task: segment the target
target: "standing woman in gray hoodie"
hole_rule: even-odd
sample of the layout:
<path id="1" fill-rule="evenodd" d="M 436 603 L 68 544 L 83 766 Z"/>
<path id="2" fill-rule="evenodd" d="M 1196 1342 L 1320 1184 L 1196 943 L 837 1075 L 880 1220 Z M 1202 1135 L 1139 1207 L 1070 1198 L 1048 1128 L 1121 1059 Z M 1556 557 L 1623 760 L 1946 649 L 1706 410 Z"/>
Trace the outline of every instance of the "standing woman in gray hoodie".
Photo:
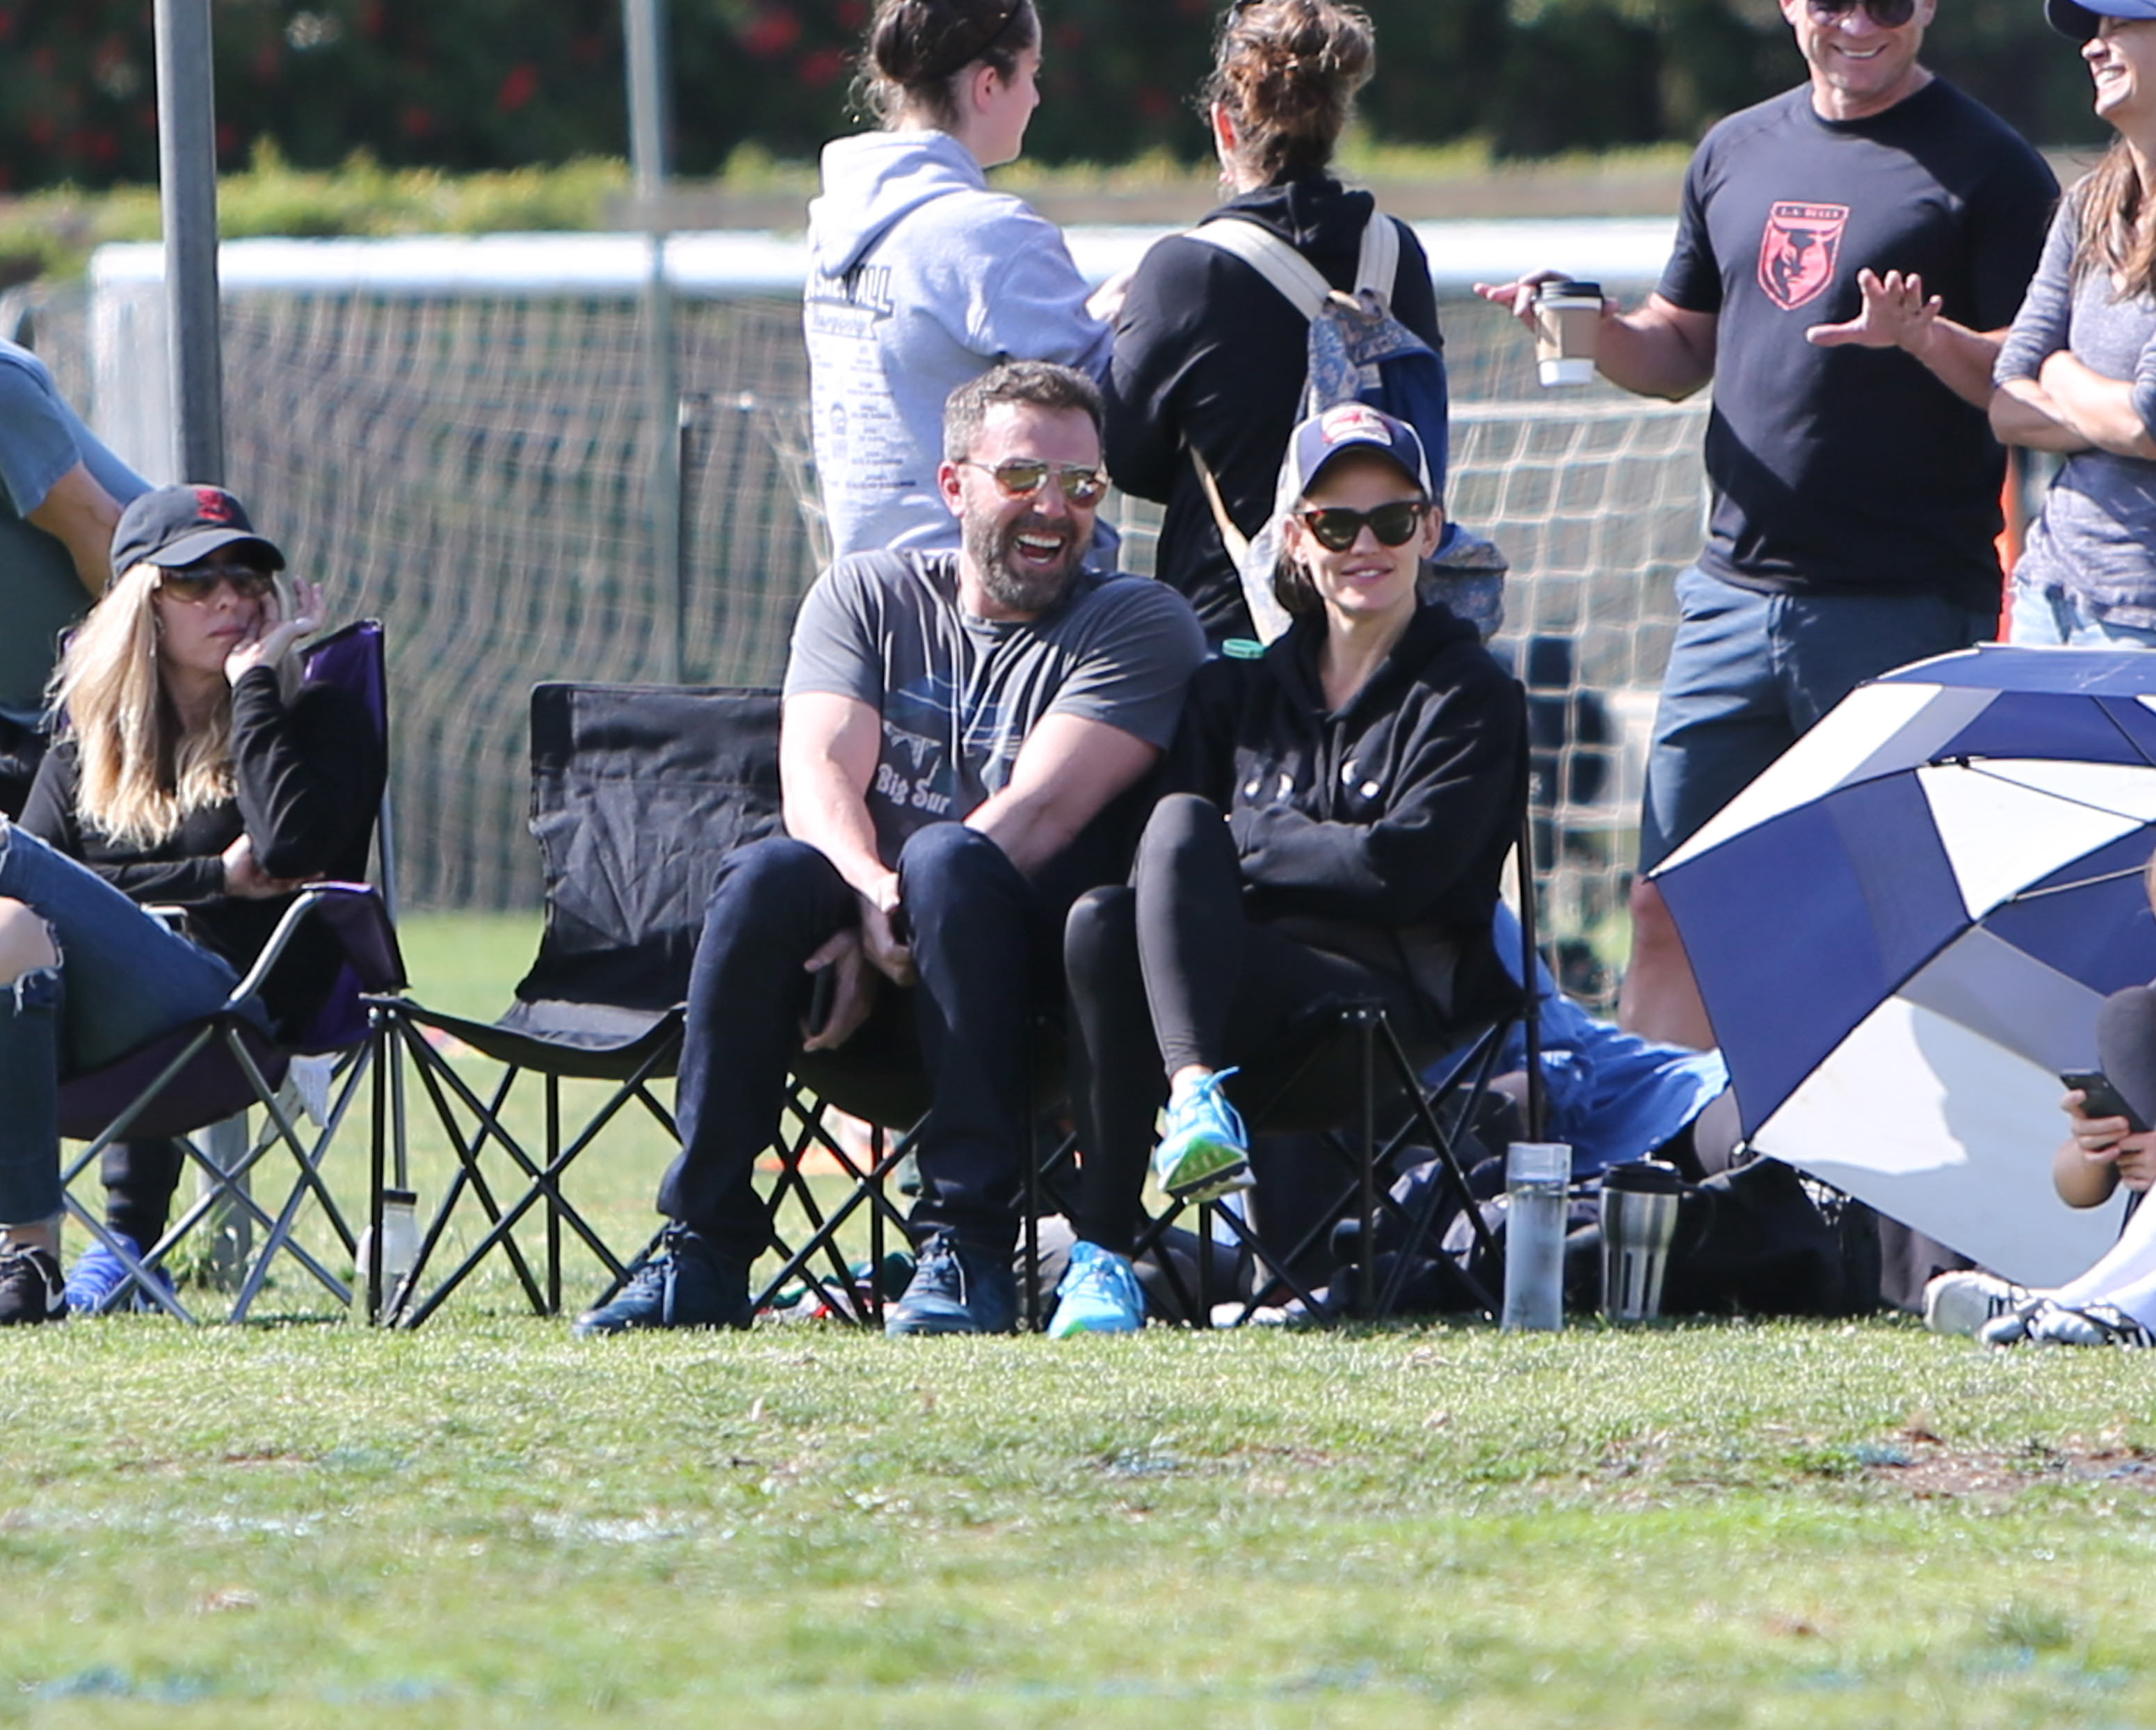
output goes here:
<path id="1" fill-rule="evenodd" d="M 828 143 L 822 156 L 823 193 L 808 205 L 810 268 L 803 294 L 815 460 L 835 556 L 889 547 L 956 547 L 959 529 L 937 490 L 943 407 L 951 391 L 1004 357 L 1058 361 L 1099 377 L 1106 367 L 1111 342 L 1059 230 L 1019 198 L 988 190 L 983 171 L 1016 159 L 1039 95 L 1040 25 L 1032 0 L 878 0 L 863 55 L 860 93 L 882 129 Z"/>

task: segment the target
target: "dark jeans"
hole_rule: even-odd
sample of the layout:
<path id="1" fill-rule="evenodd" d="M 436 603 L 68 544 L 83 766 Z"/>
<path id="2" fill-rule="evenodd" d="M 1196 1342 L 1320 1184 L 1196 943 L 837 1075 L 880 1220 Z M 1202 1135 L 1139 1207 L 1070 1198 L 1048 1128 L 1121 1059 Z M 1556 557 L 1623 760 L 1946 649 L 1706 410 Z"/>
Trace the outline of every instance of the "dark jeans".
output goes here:
<path id="1" fill-rule="evenodd" d="M 923 1074 L 931 1102 L 915 1143 L 923 1191 L 911 1218 L 920 1233 L 948 1228 L 983 1254 L 1007 1258 L 1014 1245 L 1027 1147 L 1034 1025 L 1040 1009 L 1060 992 L 1055 940 L 1060 920 L 993 841 L 957 823 L 938 823 L 915 833 L 897 861 L 919 983 L 902 993 L 885 983 L 870 1019 L 819 1067 L 842 1078 L 850 1065 L 871 1076 L 897 1061 Z M 721 865 L 711 893 L 690 980 L 677 1108 L 684 1147 L 661 1182 L 657 1206 L 733 1257 L 752 1260 L 772 1240 L 769 1209 L 753 1186 L 755 1160 L 773 1142 L 810 993 L 804 962 L 834 933 L 857 922 L 858 900 L 829 861 L 812 846 L 780 837 L 737 850 Z"/>
<path id="2" fill-rule="evenodd" d="M 1421 1030 L 1428 1012 L 1405 979 L 1293 940 L 1245 916 L 1240 865 L 1219 809 L 1204 799 L 1178 793 L 1159 803 L 1140 841 L 1130 886 L 1092 890 L 1076 901 L 1065 924 L 1065 962 L 1069 981 L 1073 1098 L 1085 1169 L 1075 1224 L 1081 1238 L 1127 1255 L 1134 1239 L 1154 1119 L 1173 1072 L 1194 1063 L 1214 1068 L 1292 1065 L 1321 1034 L 1323 1009 L 1364 1000 L 1383 1003 L 1406 1038 Z"/>

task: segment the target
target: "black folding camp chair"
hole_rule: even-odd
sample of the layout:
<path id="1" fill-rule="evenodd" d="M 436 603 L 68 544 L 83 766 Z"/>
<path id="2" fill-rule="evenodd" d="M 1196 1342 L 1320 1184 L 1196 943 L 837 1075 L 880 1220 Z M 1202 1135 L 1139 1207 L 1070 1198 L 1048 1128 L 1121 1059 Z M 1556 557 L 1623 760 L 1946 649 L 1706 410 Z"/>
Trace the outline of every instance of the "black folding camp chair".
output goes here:
<path id="1" fill-rule="evenodd" d="M 1168 1234 L 1188 1214 L 1194 1215 L 1199 1244 L 1230 1243 L 1250 1262 L 1249 1288 L 1233 1319 L 1246 1322 L 1260 1305 L 1297 1299 L 1312 1314 L 1378 1318 L 1393 1314 L 1417 1262 L 1435 1253 L 1435 1229 L 1455 1211 L 1466 1220 L 1484 1266 L 1492 1265 L 1493 1240 L 1471 1190 L 1463 1154 L 1513 1031 L 1524 1032 L 1527 1054 L 1529 1137 L 1539 1137 L 1543 1111 L 1535 998 L 1493 968 L 1486 977 L 1464 980 L 1454 1029 L 1441 1045 L 1406 1042 L 1380 1002 L 1351 1002 L 1315 1008 L 1293 1061 L 1248 1070 L 1230 1079 L 1226 1090 L 1252 1136 L 1297 1135 L 1302 1153 L 1324 1164 L 1298 1209 L 1301 1230 L 1258 1229 L 1234 1207 L 1170 1200 L 1141 1228 L 1136 1253 L 1157 1263 L 1178 1309 L 1204 1325 L 1214 1315 L 1213 1255 L 1203 1251 L 1194 1257 L 1194 1290 L 1185 1288 L 1174 1257 L 1162 1252 Z M 1353 1291 L 1322 1305 L 1301 1271 L 1343 1219 L 1358 1225 Z M 1072 1143 L 1067 1139 L 1040 1174 L 1041 1212 L 1066 1207 Z M 1520 882 L 1532 886 L 1533 855 L 1523 757 L 1516 848 Z M 1394 1177 L 1411 1151 L 1415 1163 L 1434 1165 L 1434 1181 L 1417 1186 L 1404 1203 L 1391 1193 Z M 1522 901 L 1523 976 L 1534 979 L 1535 924 L 1531 887 Z M 1463 1268 L 1455 1275 L 1468 1301 L 1494 1315 L 1496 1298 Z"/>
<path id="2" fill-rule="evenodd" d="M 672 1111 L 654 1089 L 678 1069 L 686 984 L 713 869 L 727 851 L 779 831 L 777 693 L 765 690 L 552 682 L 535 687 L 531 701 L 532 828 L 542 850 L 547 917 L 538 953 L 508 1010 L 494 1022 L 473 1021 L 398 996 L 373 1004 L 378 1035 L 402 1060 L 379 1070 L 373 1186 L 377 1229 L 384 1188 L 409 1187 L 408 1091 L 416 1084 L 456 1161 L 456 1170 L 421 1236 L 416 1264 L 390 1304 L 393 1321 L 418 1327 L 491 1255 L 504 1256 L 536 1313 L 560 1312 L 563 1231 L 583 1241 L 618 1290 L 651 1249 L 613 1245 L 566 1190 L 569 1171 L 615 1121 L 634 1107 L 677 1141 Z M 862 1205 L 872 1206 L 878 1260 L 883 1225 L 895 1216 L 880 1185 L 906 1150 L 880 1135 L 865 1164 L 835 1135 L 805 1061 L 789 1112 L 797 1127 L 779 1147 L 772 1203 L 785 1234 L 777 1271 L 754 1294 L 760 1305 L 794 1279 L 812 1279 L 834 1310 L 855 1308 L 852 1275 L 838 1247 L 838 1230 Z M 543 1090 L 544 1142 L 530 1147 L 504 1119 L 514 1089 L 528 1075 Z M 821 1150 L 853 1187 L 834 1211 L 826 1209 L 802 1168 L 811 1150 Z M 613 1084 L 602 1100 L 572 1123 L 564 1120 L 562 1082 L 576 1077 Z M 482 1091 L 434 1041 L 447 1035 L 498 1068 Z M 475 1207 L 484 1224 L 446 1273 L 432 1273 L 454 1224 Z M 543 1266 L 536 1272 L 517 1229 L 537 1209 L 544 1225 Z M 379 1258 L 364 1273 L 380 1315 Z"/>
<path id="3" fill-rule="evenodd" d="M 108 1146 L 129 1139 L 175 1138 L 205 1180 L 200 1194 L 140 1256 L 69 1192 L 64 1205 L 85 1230 L 121 1260 L 131 1276 L 107 1297 L 108 1307 L 140 1298 L 190 1322 L 194 1314 L 162 1273 L 182 1243 L 207 1222 L 236 1217 L 264 1233 L 244 1270 L 229 1319 L 244 1320 L 259 1297 L 280 1253 L 298 1264 L 340 1304 L 349 1303 L 352 1291 L 337 1271 L 293 1235 L 305 1202 L 315 1199 L 346 1256 L 356 1251 L 352 1233 L 321 1173 L 326 1154 L 368 1072 L 372 1053 L 365 994 L 398 989 L 405 980 L 395 934 L 380 892 L 370 885 L 328 882 L 311 886 L 294 901 L 249 973 L 213 1014 L 164 1036 L 103 1070 L 69 1080 L 60 1091 L 62 1135 L 87 1143 L 62 1168 L 64 1185 L 95 1167 Z M 282 1043 L 266 1032 L 254 1005 L 258 992 L 284 960 L 293 936 L 309 920 L 327 925 L 343 952 L 338 978 L 308 1027 Z M 387 700 L 381 624 L 367 619 L 341 629 L 304 651 L 304 679 L 335 683 L 360 698 L 386 742 Z M 315 1134 L 305 1132 L 295 1091 L 283 1086 L 296 1059 L 329 1060 L 328 1106 Z M 238 1158 L 213 1158 L 192 1133 L 259 1108 L 264 1122 Z M 253 1180 L 280 1146 L 295 1162 L 291 1187 L 274 1212 L 256 1196 Z"/>

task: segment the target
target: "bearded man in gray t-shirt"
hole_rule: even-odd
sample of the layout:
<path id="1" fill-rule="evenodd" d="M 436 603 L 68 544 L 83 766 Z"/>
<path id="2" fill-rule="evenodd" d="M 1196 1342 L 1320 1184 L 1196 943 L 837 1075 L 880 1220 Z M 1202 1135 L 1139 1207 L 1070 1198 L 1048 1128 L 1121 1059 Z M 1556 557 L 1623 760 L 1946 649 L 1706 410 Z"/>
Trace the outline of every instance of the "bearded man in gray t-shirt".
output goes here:
<path id="1" fill-rule="evenodd" d="M 787 835 L 737 850 L 718 867 L 692 972 L 677 1103 L 683 1149 L 661 1183 L 664 1246 L 618 1298 L 578 1319 L 583 1335 L 647 1327 L 747 1325 L 750 1265 L 770 1242 L 771 1218 L 752 1182 L 755 1158 L 774 1139 L 788 1073 L 803 1049 L 865 1070 L 917 1069 L 932 1101 L 915 1141 L 923 1188 L 911 1221 L 921 1250 L 911 1286 L 886 1316 L 891 1333 L 1006 1332 L 1017 1317 L 1012 1260 L 1023 1189 L 1035 1015 L 1060 1000 L 1062 916 L 1080 892 L 1122 875 L 1129 801 L 1171 737 L 1204 641 L 1186 602 L 1163 585 L 1082 570 L 1101 491 L 1100 398 L 1088 378 L 1060 365 L 1007 362 L 954 392 L 947 408 L 939 490 L 962 529 L 958 552 L 879 552 L 841 559 L 813 588 L 797 620 L 784 690 L 780 762 Z"/>

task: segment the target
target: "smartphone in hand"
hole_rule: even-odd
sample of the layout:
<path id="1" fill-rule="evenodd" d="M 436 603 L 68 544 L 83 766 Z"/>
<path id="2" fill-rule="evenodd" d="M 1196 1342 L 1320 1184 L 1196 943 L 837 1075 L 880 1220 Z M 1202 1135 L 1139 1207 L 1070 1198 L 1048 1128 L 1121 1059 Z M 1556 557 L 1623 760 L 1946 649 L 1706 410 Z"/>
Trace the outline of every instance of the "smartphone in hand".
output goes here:
<path id="1" fill-rule="evenodd" d="M 838 969 L 835 963 L 821 968 L 811 975 L 811 993 L 805 1019 L 806 1036 L 811 1038 L 819 1035 L 829 1024 L 835 1002 Z"/>
<path id="2" fill-rule="evenodd" d="M 2128 1103 L 2114 1085 L 2102 1071 L 2062 1071 L 2061 1080 L 2068 1088 L 2078 1090 L 2085 1096 L 2081 1112 L 2089 1118 L 2121 1117 L 2127 1120 L 2130 1133 L 2146 1133 L 2150 1127 Z"/>

